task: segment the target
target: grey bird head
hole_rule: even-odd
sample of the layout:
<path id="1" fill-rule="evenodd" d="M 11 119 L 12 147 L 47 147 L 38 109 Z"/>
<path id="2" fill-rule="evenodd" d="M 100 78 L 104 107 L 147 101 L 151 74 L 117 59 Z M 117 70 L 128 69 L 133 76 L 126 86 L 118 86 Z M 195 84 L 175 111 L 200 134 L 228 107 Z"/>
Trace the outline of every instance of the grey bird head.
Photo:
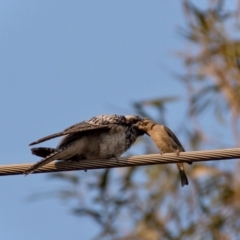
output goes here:
<path id="1" fill-rule="evenodd" d="M 139 125 L 143 120 L 144 119 L 136 115 L 126 115 L 124 116 L 126 120 L 127 121 L 125 121 L 128 126 L 131 126 L 131 128 L 133 132 L 133 134 L 137 136 L 141 136 L 141 135 L 145 134 L 145 131 L 144 131 L 138 127 L 138 123 Z"/>
<path id="2" fill-rule="evenodd" d="M 147 132 L 149 130 L 156 124 L 154 123 L 153 122 L 153 121 L 147 118 L 144 118 L 142 119 L 135 124 L 136 127 L 141 131 L 142 131 L 148 135 Z"/>
<path id="3" fill-rule="evenodd" d="M 135 124 L 143 120 L 143 119 L 136 115 L 126 115 L 125 118 L 126 118 L 126 122 L 129 124 Z"/>

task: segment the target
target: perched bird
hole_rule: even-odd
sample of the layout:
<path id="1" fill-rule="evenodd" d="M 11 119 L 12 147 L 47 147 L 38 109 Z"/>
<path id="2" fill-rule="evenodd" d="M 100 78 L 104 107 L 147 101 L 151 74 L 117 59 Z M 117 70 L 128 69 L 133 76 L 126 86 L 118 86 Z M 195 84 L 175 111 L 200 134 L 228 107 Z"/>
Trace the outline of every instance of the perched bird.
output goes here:
<path id="1" fill-rule="evenodd" d="M 143 120 L 139 116 L 129 115 L 125 116 L 117 115 L 100 115 L 74 125 L 60 132 L 42 138 L 28 145 L 32 145 L 40 143 L 53 138 L 66 135 L 60 142 L 56 148 L 46 148 L 42 147 L 36 148 L 32 148 L 31 150 L 33 154 L 44 158 L 39 161 L 26 170 L 25 173 L 27 175 L 33 172 L 40 167 L 54 160 L 67 160 L 78 161 L 82 159 L 97 159 L 114 158 L 118 159 L 125 151 L 127 151 L 139 136 L 144 134 L 144 132 L 136 127 L 136 123 Z"/>
<path id="2" fill-rule="evenodd" d="M 179 152 L 183 152 L 185 151 L 183 147 L 178 139 L 172 131 L 167 127 L 163 125 L 158 124 L 149 119 L 144 119 L 135 124 L 139 130 L 142 130 L 151 137 L 163 155 L 163 153 L 170 153 L 175 152 L 179 156 Z M 184 185 L 188 185 L 188 180 L 186 175 L 184 169 L 183 163 L 177 163 L 177 166 L 179 170 L 181 181 L 181 185 L 184 186 Z"/>

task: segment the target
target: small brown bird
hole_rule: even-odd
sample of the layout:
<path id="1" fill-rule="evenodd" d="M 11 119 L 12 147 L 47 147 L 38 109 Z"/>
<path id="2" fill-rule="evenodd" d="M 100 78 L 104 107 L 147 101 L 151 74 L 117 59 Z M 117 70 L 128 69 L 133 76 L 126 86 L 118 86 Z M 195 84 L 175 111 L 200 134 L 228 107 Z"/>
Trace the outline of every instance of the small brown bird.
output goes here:
<path id="1" fill-rule="evenodd" d="M 48 148 L 44 147 L 34 148 L 31 149 L 33 154 L 42 157 L 43 159 L 33 165 L 25 171 L 26 176 L 42 166 L 55 160 L 65 160 L 78 161 L 84 159 L 97 159 L 114 158 L 118 159 L 124 152 L 128 150 L 138 137 L 144 134 L 144 132 L 137 129 L 135 124 L 143 119 L 138 116 L 130 115 L 125 116 L 119 115 L 100 115 L 74 125 L 60 132 L 42 138 L 28 145 L 34 145 L 59 136 L 64 136 L 56 148 Z"/>
<path id="2" fill-rule="evenodd" d="M 158 124 L 149 119 L 143 119 L 143 120 L 136 123 L 136 125 L 139 130 L 143 130 L 144 132 L 150 136 L 161 152 L 162 154 L 165 153 L 173 153 L 173 152 L 179 155 L 179 152 L 183 152 L 185 151 L 183 147 L 178 139 L 172 131 L 167 127 L 163 125 Z M 183 163 L 177 163 L 177 166 L 179 170 L 181 181 L 182 188 L 184 185 L 188 185 L 188 180 L 186 175 L 184 169 Z"/>

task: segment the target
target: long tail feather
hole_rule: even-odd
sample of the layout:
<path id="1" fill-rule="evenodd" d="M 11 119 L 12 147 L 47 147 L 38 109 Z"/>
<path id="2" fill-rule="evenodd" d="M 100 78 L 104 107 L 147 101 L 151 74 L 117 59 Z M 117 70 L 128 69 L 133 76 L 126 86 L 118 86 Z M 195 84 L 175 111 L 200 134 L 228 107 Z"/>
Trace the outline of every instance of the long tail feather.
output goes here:
<path id="1" fill-rule="evenodd" d="M 182 187 L 186 185 L 188 185 L 188 180 L 184 170 L 184 166 L 183 163 L 178 163 L 176 164 L 179 170 L 180 177 L 181 179 L 181 183 Z"/>
<path id="2" fill-rule="evenodd" d="M 41 147 L 37 148 L 32 148 L 31 150 L 32 154 L 40 157 L 44 158 L 55 152 L 57 150 L 54 148 L 50 148 Z"/>
<path id="3" fill-rule="evenodd" d="M 26 175 L 30 174 L 35 171 L 42 166 L 47 164 L 48 163 L 57 159 L 57 155 L 63 151 L 65 149 L 60 149 L 58 150 L 41 160 L 34 164 L 28 169 L 23 173 Z"/>
<path id="4" fill-rule="evenodd" d="M 188 181 L 187 177 L 184 170 L 179 169 L 180 179 L 181 177 L 181 184 L 183 188 L 184 186 L 189 184 Z"/>

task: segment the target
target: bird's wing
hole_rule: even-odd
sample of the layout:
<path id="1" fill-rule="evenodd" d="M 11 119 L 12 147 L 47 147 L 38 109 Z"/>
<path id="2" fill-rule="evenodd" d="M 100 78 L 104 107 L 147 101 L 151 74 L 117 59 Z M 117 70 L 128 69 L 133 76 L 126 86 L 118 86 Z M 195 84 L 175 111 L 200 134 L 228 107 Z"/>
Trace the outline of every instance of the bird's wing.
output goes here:
<path id="1" fill-rule="evenodd" d="M 119 125 L 115 124 L 110 124 L 104 127 L 102 127 L 91 129 L 89 130 L 91 131 L 82 131 L 70 132 L 68 135 L 61 139 L 60 143 L 58 144 L 57 149 L 60 149 L 65 147 L 69 145 L 73 142 L 74 142 L 82 137 L 87 135 L 88 134 L 92 134 L 93 132 L 93 131 L 90 130 L 94 130 L 94 134 L 95 136 L 95 134 L 97 135 L 103 132 L 105 132 L 112 131 L 110 132 L 114 133 L 114 131 L 119 131 Z"/>
<path id="2" fill-rule="evenodd" d="M 90 131 L 98 129 L 107 129 L 110 127 L 107 125 L 99 125 L 91 124 L 86 122 L 82 122 L 77 124 L 76 124 L 68 128 L 61 132 L 49 135 L 40 139 L 29 144 L 29 146 L 37 144 L 53 138 L 70 134 L 81 133 L 81 132 Z"/>
<path id="3" fill-rule="evenodd" d="M 164 126 L 164 128 L 167 133 L 170 137 L 174 139 L 174 140 L 182 149 L 182 151 L 186 151 L 185 150 L 180 142 L 176 136 L 168 127 Z M 192 162 L 188 162 L 188 164 L 192 164 Z"/>
<path id="4" fill-rule="evenodd" d="M 126 125 L 128 121 L 125 116 L 117 115 L 100 115 L 92 118 L 86 121 L 81 122 L 70 127 L 61 132 L 50 135 L 33 142 L 28 145 L 34 145 L 45 141 L 54 138 L 65 135 L 78 133 L 88 131 L 99 129 L 109 129 L 111 124 L 124 125 Z"/>
<path id="5" fill-rule="evenodd" d="M 185 150 L 180 142 L 176 136 L 168 127 L 164 126 L 164 129 L 171 138 L 182 148 L 182 151 L 186 151 Z"/>

